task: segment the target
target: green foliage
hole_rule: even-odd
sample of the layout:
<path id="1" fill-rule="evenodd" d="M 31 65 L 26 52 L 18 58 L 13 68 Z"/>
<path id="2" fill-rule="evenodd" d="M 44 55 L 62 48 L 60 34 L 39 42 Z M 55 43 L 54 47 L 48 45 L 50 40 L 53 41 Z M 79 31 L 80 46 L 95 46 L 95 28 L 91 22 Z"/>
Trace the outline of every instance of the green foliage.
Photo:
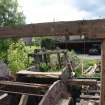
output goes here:
<path id="1" fill-rule="evenodd" d="M 3 39 L 1 40 L 0 41 L 0 60 L 2 60 L 7 63 L 7 50 L 11 42 L 11 40 L 7 39 Z"/>
<path id="2" fill-rule="evenodd" d="M 43 38 L 41 42 L 41 47 L 45 47 L 47 49 L 52 49 L 56 48 L 56 41 L 52 39 L 48 38 Z"/>
<path id="3" fill-rule="evenodd" d="M 86 59 L 83 61 L 84 71 L 90 67 L 90 66 L 94 66 L 94 64 L 99 64 L 100 60 L 90 60 Z M 100 77 L 100 73 L 96 73 L 93 75 L 89 77 Z M 82 75 L 85 77 L 87 77 L 87 75 L 85 74 Z"/>
<path id="4" fill-rule="evenodd" d="M 12 26 L 18 25 L 25 24 L 25 18 L 22 12 L 21 11 L 17 11 L 19 10 L 19 6 L 17 0 L 0 0 L 0 25 L 1 27 L 5 26 L 9 26 L 14 27 Z M 1 59 L 6 63 L 8 63 L 7 54 L 8 49 L 10 44 L 13 42 L 17 41 L 17 39 L 0 39 L 0 59 Z"/>
<path id="5" fill-rule="evenodd" d="M 99 63 L 99 60 L 89 59 L 80 59 L 74 51 L 72 51 L 67 54 L 69 54 L 69 58 L 70 58 L 74 66 L 75 76 L 78 77 L 83 77 L 86 75 L 82 74 L 82 65 L 83 65 L 83 70 L 85 70 L 89 68 L 91 66 L 95 66 L 93 65 Z M 94 77 L 98 77 L 101 75 L 98 73 L 93 76 Z M 82 64 L 82 63 L 83 63 L 83 64 Z"/>
<path id="6" fill-rule="evenodd" d="M 41 39 L 43 38 L 37 37 L 33 37 L 32 40 L 32 45 L 34 46 L 38 46 L 36 47 L 41 46 Z"/>
<path id="7" fill-rule="evenodd" d="M 59 68 L 57 64 L 56 66 L 50 67 L 50 72 L 58 72 L 62 70 L 60 67 Z"/>
<path id="8" fill-rule="evenodd" d="M 39 68 L 41 72 L 45 72 L 49 71 L 49 66 L 44 63 L 40 64 Z"/>
<path id="9" fill-rule="evenodd" d="M 68 51 L 69 58 L 72 62 L 73 67 L 74 69 L 75 75 L 76 77 L 80 77 L 82 74 L 81 67 L 80 62 L 81 64 L 80 59 L 74 51 L 73 50 L 69 52 Z"/>
<path id="10" fill-rule="evenodd" d="M 48 65 L 44 63 L 40 64 L 39 68 L 41 72 L 57 72 L 61 70 L 57 65 L 54 66 Z"/>
<path id="11" fill-rule="evenodd" d="M 81 77 L 82 75 L 82 71 L 79 66 L 75 71 L 75 77 Z"/>
<path id="12" fill-rule="evenodd" d="M 27 52 L 30 53 L 34 53 L 34 50 L 37 49 L 41 49 L 41 47 L 39 46 L 34 46 L 36 45 L 32 46 L 26 46 L 25 44 L 25 49 L 27 49 Z"/>
<path id="13" fill-rule="evenodd" d="M 87 70 L 90 66 L 94 66 L 94 64 L 98 64 L 99 60 L 95 60 L 87 59 L 83 59 L 83 61 L 81 61 L 79 66 L 77 67 L 75 71 L 76 77 L 86 77 L 86 74 L 82 74 L 82 62 L 83 64 L 83 69 L 84 71 Z M 95 73 L 94 76 L 91 77 L 100 77 L 100 74 L 99 73 Z"/>
<path id="14" fill-rule="evenodd" d="M 18 42 L 14 43 L 11 44 L 8 50 L 8 63 L 10 64 L 8 64 L 13 73 L 15 73 L 20 70 L 23 69 L 25 69 L 28 65 L 28 63 L 27 52 L 25 48 L 25 44 L 20 40 Z"/>
<path id="15" fill-rule="evenodd" d="M 72 50 L 73 51 L 68 51 L 68 53 L 70 61 L 72 61 L 72 63 L 74 67 L 74 68 L 78 66 L 80 63 L 80 59 L 74 51 Z"/>
<path id="16" fill-rule="evenodd" d="M 55 72 L 62 71 L 62 70 L 64 66 L 62 66 L 62 68 L 59 67 L 58 62 L 57 55 L 56 54 L 52 54 L 51 56 L 50 54 L 50 59 L 51 59 L 50 63 L 47 65 L 46 63 L 40 64 L 40 70 L 43 72 L 47 72 L 47 71 L 51 72 Z M 74 61 L 72 62 L 76 64 L 74 66 L 79 64 L 80 63 L 80 59 L 79 59 L 74 51 L 69 52 L 68 50 L 68 58 L 72 60 L 70 61 Z M 80 69 L 77 70 L 76 68 L 75 73 L 76 71 L 77 75 L 80 75 L 81 73 Z M 62 56 L 63 58 L 63 53 Z"/>
<path id="17" fill-rule="evenodd" d="M 0 0 L 0 26 L 11 26 L 23 24 L 25 23 L 24 19 L 25 21 L 25 18 L 22 12 L 17 10 L 19 9 L 19 6 L 17 0 Z"/>
<path id="18" fill-rule="evenodd" d="M 91 60 L 85 59 L 84 61 L 83 59 L 83 63 L 84 69 L 90 68 L 88 67 L 92 66 L 93 66 L 93 65 L 98 63 L 98 61 L 96 60 Z"/>

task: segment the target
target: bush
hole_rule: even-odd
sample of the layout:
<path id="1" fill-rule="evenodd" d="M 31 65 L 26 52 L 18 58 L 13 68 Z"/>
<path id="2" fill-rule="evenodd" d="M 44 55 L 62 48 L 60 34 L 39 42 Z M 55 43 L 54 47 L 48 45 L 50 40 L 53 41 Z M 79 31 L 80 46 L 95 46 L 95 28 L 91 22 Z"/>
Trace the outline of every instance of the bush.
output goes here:
<path id="1" fill-rule="evenodd" d="M 48 38 L 43 38 L 45 39 L 42 39 L 41 43 L 41 47 L 43 47 L 47 49 L 55 49 L 56 47 L 56 41 L 52 39 Z"/>
<path id="2" fill-rule="evenodd" d="M 14 43 L 11 44 L 8 50 L 8 64 L 12 72 L 12 73 L 16 73 L 18 71 L 22 69 L 25 69 L 28 65 L 28 60 L 27 53 L 25 48 L 25 44 L 20 40 L 18 42 Z"/>

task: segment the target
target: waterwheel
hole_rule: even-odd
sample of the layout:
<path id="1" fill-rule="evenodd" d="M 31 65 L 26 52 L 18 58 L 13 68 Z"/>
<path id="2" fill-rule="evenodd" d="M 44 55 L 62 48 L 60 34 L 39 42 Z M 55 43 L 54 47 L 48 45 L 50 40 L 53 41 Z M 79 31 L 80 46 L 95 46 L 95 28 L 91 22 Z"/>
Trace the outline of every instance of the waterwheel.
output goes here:
<path id="1" fill-rule="evenodd" d="M 57 81 L 53 83 L 55 84 L 51 85 L 51 86 L 46 93 L 40 102 L 39 105 L 74 105 L 73 99 L 67 90 L 66 85 L 65 87 L 64 83 L 60 80 Z"/>

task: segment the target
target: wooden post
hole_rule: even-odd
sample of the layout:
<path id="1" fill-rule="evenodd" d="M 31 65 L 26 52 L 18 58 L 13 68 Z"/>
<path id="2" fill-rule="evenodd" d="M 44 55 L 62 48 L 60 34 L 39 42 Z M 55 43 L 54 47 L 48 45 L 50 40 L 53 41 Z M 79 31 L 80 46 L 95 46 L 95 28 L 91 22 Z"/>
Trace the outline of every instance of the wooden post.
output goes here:
<path id="1" fill-rule="evenodd" d="M 60 53 L 57 53 L 58 62 L 59 66 L 60 69 L 62 65 L 61 64 Z"/>
<path id="2" fill-rule="evenodd" d="M 102 66 L 101 69 L 102 67 L 101 72 L 101 96 L 100 105 L 105 105 L 105 39 L 104 39 L 101 44 L 101 50 L 102 62 Z"/>
<path id="3" fill-rule="evenodd" d="M 20 100 L 19 105 L 27 105 L 28 97 L 28 95 L 22 95 Z"/>

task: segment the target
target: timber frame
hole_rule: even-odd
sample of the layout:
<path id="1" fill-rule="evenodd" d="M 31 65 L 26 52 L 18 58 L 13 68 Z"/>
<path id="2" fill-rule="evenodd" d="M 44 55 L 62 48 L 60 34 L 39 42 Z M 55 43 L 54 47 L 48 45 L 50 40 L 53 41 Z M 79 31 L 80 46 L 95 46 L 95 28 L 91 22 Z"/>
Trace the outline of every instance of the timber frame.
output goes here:
<path id="1" fill-rule="evenodd" d="M 102 58 L 102 62 L 101 79 L 101 98 L 100 105 L 105 105 L 105 19 L 98 19 L 96 20 L 85 20 L 73 21 L 57 22 L 53 22 L 43 23 L 33 24 L 23 25 L 11 27 L 1 27 L 0 30 L 0 38 L 17 37 L 30 37 L 34 36 L 34 37 L 51 36 L 64 36 L 77 35 L 81 36 L 79 35 L 84 35 L 86 38 L 91 39 L 100 39 L 101 41 Z"/>

